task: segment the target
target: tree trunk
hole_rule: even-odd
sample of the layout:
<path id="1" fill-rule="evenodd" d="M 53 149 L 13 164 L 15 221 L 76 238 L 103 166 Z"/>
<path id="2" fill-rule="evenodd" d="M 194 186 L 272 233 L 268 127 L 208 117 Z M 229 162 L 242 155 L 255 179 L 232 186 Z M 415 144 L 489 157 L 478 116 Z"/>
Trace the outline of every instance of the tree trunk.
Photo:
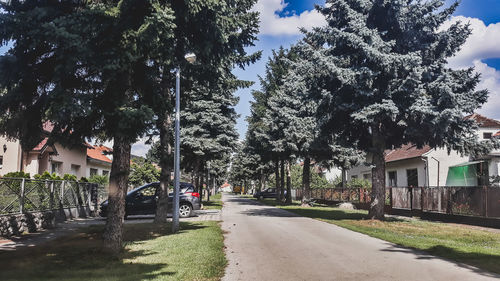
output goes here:
<path id="1" fill-rule="evenodd" d="M 200 179 L 199 171 L 200 165 L 200 160 L 198 159 L 195 160 L 195 165 L 193 170 L 194 178 L 194 183 L 196 190 L 200 195 L 201 197 Z"/>
<path id="2" fill-rule="evenodd" d="M 260 173 L 259 186 L 259 190 L 258 190 L 259 192 L 263 190 L 265 187 L 265 175 L 263 171 L 261 169 Z"/>
<path id="3" fill-rule="evenodd" d="M 110 176 L 109 187 L 109 191 L 107 217 L 105 228 L 103 236 L 104 240 L 104 250 L 113 254 L 116 255 L 122 250 L 123 230 L 123 222 L 125 215 L 125 198 L 126 198 L 130 168 L 131 143 L 120 138 L 115 138 L 113 148 L 113 159 Z"/>
<path id="4" fill-rule="evenodd" d="M 286 166 L 286 184 L 287 188 L 286 197 L 286 204 L 290 204 L 292 203 L 291 190 L 291 176 L 290 167 L 290 163 L 291 162 L 287 161 Z"/>
<path id="5" fill-rule="evenodd" d="M 281 189 L 280 190 L 280 202 L 283 202 L 284 198 L 285 184 L 285 165 L 284 160 L 281 160 L 280 175 L 281 176 L 280 179 L 281 180 L 280 185 Z"/>
<path id="6" fill-rule="evenodd" d="M 373 136 L 372 143 L 373 147 L 372 170 L 372 185 L 371 200 L 369 212 L 369 218 L 375 219 L 384 220 L 385 190 L 385 159 L 384 154 L 385 146 L 385 142 L 384 138 L 380 134 L 379 130 L 375 127 L 376 128 L 372 128 Z"/>
<path id="7" fill-rule="evenodd" d="M 281 191 L 280 184 L 279 166 L 279 160 L 275 160 L 275 177 L 276 195 L 276 199 L 279 203 L 280 199 L 280 189 Z"/>
<path id="8" fill-rule="evenodd" d="M 303 191 L 302 202 L 302 206 L 310 206 L 311 195 L 310 184 L 310 159 L 309 157 L 305 157 L 303 167 L 303 174 L 302 179 Z"/>
<path id="9" fill-rule="evenodd" d="M 205 180 L 205 174 L 202 172 L 200 175 L 200 191 L 201 191 L 200 195 L 200 199 L 201 201 L 204 197 L 204 196 L 203 192 L 207 190 L 203 188 L 203 187 Z"/>
<path id="10" fill-rule="evenodd" d="M 171 139 L 172 123 L 172 119 L 170 114 L 166 113 L 163 119 L 160 123 L 160 165 L 161 169 L 160 178 L 160 185 L 158 191 L 158 196 L 156 212 L 154 222 L 157 223 L 163 223 L 167 222 L 168 199 L 169 187 L 171 172 L 172 168 L 171 163 L 171 155 L 172 149 L 170 143 Z"/>

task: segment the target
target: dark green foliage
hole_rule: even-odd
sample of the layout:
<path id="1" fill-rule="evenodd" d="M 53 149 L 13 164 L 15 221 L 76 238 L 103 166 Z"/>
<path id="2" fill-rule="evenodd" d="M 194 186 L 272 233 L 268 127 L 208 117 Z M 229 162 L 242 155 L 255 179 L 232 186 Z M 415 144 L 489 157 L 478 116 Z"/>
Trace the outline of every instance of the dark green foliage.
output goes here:
<path id="1" fill-rule="evenodd" d="M 30 178 L 30 174 L 22 171 L 18 172 L 11 172 L 6 174 L 1 177 L 5 178 L 25 178 L 29 179 Z"/>
<path id="2" fill-rule="evenodd" d="M 143 185 L 147 183 L 157 182 L 159 180 L 160 172 L 158 168 L 150 162 L 141 158 L 137 158 L 132 161 L 131 170 L 129 178 L 129 184 L 133 187 L 137 187 Z"/>
<path id="3" fill-rule="evenodd" d="M 477 127 L 474 121 L 464 118 L 479 108 L 486 102 L 488 94 L 485 90 L 475 91 L 480 78 L 472 69 L 452 70 L 447 67 L 447 59 L 457 53 L 470 33 L 468 26 L 458 22 L 447 30 L 438 30 L 442 23 L 452 15 L 458 4 L 442 10 L 443 0 L 430 1 L 334 0 L 317 9 L 326 16 L 328 25 L 305 34 L 303 49 L 306 55 L 301 57 L 311 62 L 304 72 L 305 79 L 310 79 L 309 92 L 319 103 L 317 114 L 323 134 L 327 139 L 334 139 L 344 145 L 350 145 L 370 154 L 374 168 L 372 174 L 373 189 L 370 215 L 375 218 L 382 218 L 385 180 L 384 150 L 410 143 L 420 146 L 445 147 L 465 153 L 485 153 L 490 145 L 480 144 L 474 134 Z"/>
<path id="4" fill-rule="evenodd" d="M 109 178 L 107 176 L 103 175 L 93 175 L 86 181 L 92 183 L 96 183 L 100 186 L 107 186 L 109 182 Z M 82 181 L 81 179 L 80 181 Z"/>
<path id="5" fill-rule="evenodd" d="M 62 178 L 56 174 L 54 173 L 52 173 L 52 174 L 47 171 L 46 171 L 41 174 L 42 175 L 38 174 L 34 175 L 34 178 L 38 180 L 62 180 Z"/>

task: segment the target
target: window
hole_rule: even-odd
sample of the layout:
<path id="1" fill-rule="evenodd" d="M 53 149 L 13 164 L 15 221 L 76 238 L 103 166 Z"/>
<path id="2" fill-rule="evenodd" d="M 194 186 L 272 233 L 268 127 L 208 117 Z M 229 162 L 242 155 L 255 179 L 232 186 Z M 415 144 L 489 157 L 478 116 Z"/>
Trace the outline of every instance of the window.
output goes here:
<path id="1" fill-rule="evenodd" d="M 369 173 L 365 174 L 363 174 L 363 179 L 366 180 L 371 181 L 371 174 Z"/>
<path id="2" fill-rule="evenodd" d="M 91 177 L 98 174 L 98 170 L 94 168 L 90 168 L 90 175 Z"/>
<path id="3" fill-rule="evenodd" d="M 2 169 L 3 165 L 3 156 L 0 156 L 0 169 Z"/>
<path id="4" fill-rule="evenodd" d="M 55 173 L 56 175 L 60 175 L 60 172 L 62 164 L 63 163 L 57 162 L 52 161 L 51 164 L 51 173 Z"/>
<path id="5" fill-rule="evenodd" d="M 407 176 L 408 186 L 417 187 L 418 187 L 418 170 L 416 169 L 411 169 L 407 170 Z"/>
<path id="6" fill-rule="evenodd" d="M 108 176 L 109 175 L 109 171 L 105 170 L 103 170 L 102 173 L 103 176 Z"/>
<path id="7" fill-rule="evenodd" d="M 492 137 L 492 133 L 483 133 L 483 139 L 491 139 Z"/>
<path id="8" fill-rule="evenodd" d="M 395 171 L 391 171 L 389 172 L 388 173 L 388 183 L 389 187 L 397 187 L 397 172 Z"/>
<path id="9" fill-rule="evenodd" d="M 76 165 L 72 164 L 71 167 L 71 174 L 77 176 L 79 175 L 80 167 L 80 165 Z"/>
<path id="10" fill-rule="evenodd" d="M 353 175 L 352 174 L 351 179 L 356 179 L 359 177 L 357 175 Z"/>
<path id="11" fill-rule="evenodd" d="M 157 187 L 153 185 L 151 185 L 145 188 L 140 191 L 140 194 L 145 197 L 150 197 L 155 196 Z"/>

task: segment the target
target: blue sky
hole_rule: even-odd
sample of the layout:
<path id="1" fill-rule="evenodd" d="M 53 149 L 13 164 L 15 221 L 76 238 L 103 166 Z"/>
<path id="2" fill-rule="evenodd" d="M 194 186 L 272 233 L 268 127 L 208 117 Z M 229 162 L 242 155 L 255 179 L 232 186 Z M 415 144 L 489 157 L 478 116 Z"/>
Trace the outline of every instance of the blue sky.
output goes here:
<path id="1" fill-rule="evenodd" d="M 315 4 L 325 4 L 320 0 L 285 0 L 283 4 L 278 0 L 260 0 L 255 9 L 261 12 L 262 21 L 261 26 L 261 33 L 255 47 L 248 50 L 263 50 L 263 55 L 260 61 L 244 70 L 236 70 L 235 73 L 242 79 L 255 81 L 255 85 L 248 89 L 242 89 L 237 93 L 240 98 L 240 102 L 236 109 L 241 116 L 238 121 L 237 127 L 241 139 L 245 136 L 247 125 L 244 118 L 250 114 L 249 102 L 252 100 L 251 91 L 260 87 L 257 77 L 265 72 L 265 64 L 273 49 L 277 49 L 281 45 L 287 47 L 297 41 L 301 36 L 298 32 L 293 33 L 289 30 L 297 29 L 297 26 L 290 26 L 285 30 L 273 30 L 273 27 L 280 25 L 291 24 L 286 20 L 294 17 L 296 19 L 303 14 L 312 11 Z M 463 0 L 455 15 L 470 18 L 474 18 L 473 27 L 478 26 L 478 32 L 484 32 L 481 22 L 485 28 L 489 25 L 496 28 L 488 28 L 490 35 L 487 39 L 492 45 L 496 39 L 498 47 L 496 51 L 491 48 L 483 50 L 476 45 L 482 45 L 484 37 L 476 40 L 475 44 L 469 44 L 472 50 L 463 55 L 463 59 L 458 58 L 449 64 L 453 67 L 461 67 L 476 66 L 477 71 L 483 73 L 484 82 L 481 86 L 490 90 L 490 106 L 479 112 L 500 120 L 500 0 Z M 308 18 L 294 22 L 301 26 L 308 26 Z M 447 5 L 452 4 L 453 0 L 447 0 Z M 480 61 L 474 63 L 475 59 Z"/>

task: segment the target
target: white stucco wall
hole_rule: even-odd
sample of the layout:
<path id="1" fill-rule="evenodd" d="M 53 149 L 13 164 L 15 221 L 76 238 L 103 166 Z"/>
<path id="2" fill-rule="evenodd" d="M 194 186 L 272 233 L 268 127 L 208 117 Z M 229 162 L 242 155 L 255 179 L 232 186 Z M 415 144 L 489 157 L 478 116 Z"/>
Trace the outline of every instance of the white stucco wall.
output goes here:
<path id="1" fill-rule="evenodd" d="M 55 145 L 58 155 L 52 155 L 52 162 L 60 162 L 61 164 L 60 172 L 61 176 L 65 174 L 74 174 L 72 171 L 72 165 L 78 165 L 79 169 L 75 175 L 79 178 L 85 176 L 87 167 L 86 168 L 86 164 L 87 152 L 86 147 L 74 147 L 70 149 L 66 148 L 61 145 L 56 143 Z M 50 173 L 51 166 L 50 162 L 48 168 Z"/>
<path id="2" fill-rule="evenodd" d="M 407 171 L 413 169 L 417 169 L 418 179 L 418 186 L 424 186 L 426 182 L 426 178 L 425 163 L 421 158 L 413 158 L 411 159 L 407 159 L 399 161 L 390 162 L 386 164 L 386 185 L 389 185 L 389 178 L 388 173 L 394 171 L 397 173 L 397 186 L 403 187 L 408 186 Z"/>
<path id="3" fill-rule="evenodd" d="M 458 153 L 452 150 L 449 155 L 446 149 L 438 148 L 430 151 L 426 154 L 428 161 L 428 186 L 445 186 L 447 178 L 449 167 L 464 163 L 469 161 L 469 156 L 462 156 Z"/>
<path id="4" fill-rule="evenodd" d="M 371 174 L 371 167 L 364 165 L 358 165 L 360 166 L 356 166 L 350 169 L 346 172 L 346 180 L 349 181 L 355 176 L 360 179 L 363 179 L 363 175 L 366 174 Z"/>
<path id="5" fill-rule="evenodd" d="M 23 160 L 23 164 L 24 168 L 23 169 L 25 173 L 29 173 L 32 178 L 34 175 L 39 173 L 39 164 L 38 153 L 25 153 L 24 159 Z"/>
<path id="6" fill-rule="evenodd" d="M 324 174 L 325 178 L 330 182 L 334 180 L 338 177 L 341 178 L 342 174 L 342 170 L 336 167 L 332 167 L 332 168 L 325 171 Z"/>
<path id="7" fill-rule="evenodd" d="M 13 172 L 19 171 L 21 158 L 21 147 L 19 141 L 15 140 L 10 140 L 0 135 L 0 155 L 2 158 L 2 168 L 0 168 L 0 176 L 8 173 Z M 6 146 L 6 150 L 4 152 L 4 145 Z"/>
<path id="8" fill-rule="evenodd" d="M 99 162 L 93 161 L 87 161 L 87 165 L 85 178 L 86 177 L 90 177 L 90 169 L 97 169 L 98 172 L 96 173 L 99 175 L 103 175 L 103 171 L 108 171 L 108 177 L 111 170 L 111 163 L 107 164 L 106 164 L 103 162 L 97 163 Z"/>

